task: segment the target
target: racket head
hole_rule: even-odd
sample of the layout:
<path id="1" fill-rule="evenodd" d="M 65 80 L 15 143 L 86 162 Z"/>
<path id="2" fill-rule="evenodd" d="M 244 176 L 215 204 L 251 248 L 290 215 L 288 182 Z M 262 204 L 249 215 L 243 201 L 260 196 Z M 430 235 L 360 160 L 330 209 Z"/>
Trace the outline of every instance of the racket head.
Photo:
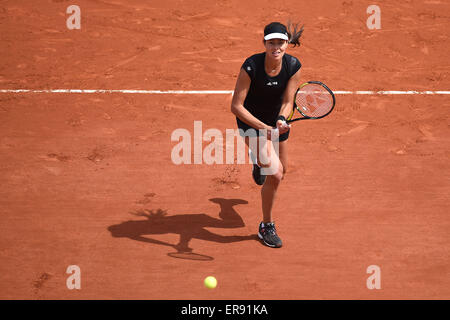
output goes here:
<path id="1" fill-rule="evenodd" d="M 319 119 L 325 117 L 333 111 L 336 101 L 334 93 L 326 85 L 319 81 L 309 81 L 299 86 L 294 98 L 294 107 L 288 119 L 288 120 L 292 121 L 304 119 Z M 305 118 L 292 119 L 294 115 L 296 109 Z"/>

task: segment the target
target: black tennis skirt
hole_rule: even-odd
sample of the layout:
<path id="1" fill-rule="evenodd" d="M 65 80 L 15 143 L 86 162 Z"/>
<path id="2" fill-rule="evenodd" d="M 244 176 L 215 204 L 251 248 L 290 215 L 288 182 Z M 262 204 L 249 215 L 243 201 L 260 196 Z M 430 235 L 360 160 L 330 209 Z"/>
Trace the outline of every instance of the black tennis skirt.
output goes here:
<path id="1" fill-rule="evenodd" d="M 240 134 L 242 137 L 247 136 L 252 136 L 248 134 L 244 135 L 247 130 L 251 129 L 255 130 L 259 135 L 259 130 L 256 129 L 250 126 L 243 122 L 238 118 L 236 117 L 237 124 L 238 128 L 243 130 L 245 132 L 240 132 Z M 279 142 L 281 142 L 287 140 L 289 136 L 290 130 L 284 133 L 279 136 Z"/>

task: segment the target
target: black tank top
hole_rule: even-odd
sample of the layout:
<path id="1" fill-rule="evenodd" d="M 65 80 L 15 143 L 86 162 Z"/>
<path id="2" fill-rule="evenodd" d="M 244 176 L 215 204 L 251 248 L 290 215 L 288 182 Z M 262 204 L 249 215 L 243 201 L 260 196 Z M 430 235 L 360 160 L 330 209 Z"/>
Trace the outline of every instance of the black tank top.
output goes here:
<path id="1" fill-rule="evenodd" d="M 274 77 L 269 77 L 265 71 L 264 61 L 266 53 L 264 52 L 252 56 L 246 59 L 242 66 L 250 77 L 251 81 L 250 87 L 246 98 L 244 102 L 244 107 L 253 115 L 260 120 L 268 125 L 275 126 L 276 120 L 279 114 L 281 107 L 284 93 L 289 80 L 301 67 L 300 61 L 296 58 L 288 54 L 284 54 L 282 62 L 282 67 L 280 73 Z"/>

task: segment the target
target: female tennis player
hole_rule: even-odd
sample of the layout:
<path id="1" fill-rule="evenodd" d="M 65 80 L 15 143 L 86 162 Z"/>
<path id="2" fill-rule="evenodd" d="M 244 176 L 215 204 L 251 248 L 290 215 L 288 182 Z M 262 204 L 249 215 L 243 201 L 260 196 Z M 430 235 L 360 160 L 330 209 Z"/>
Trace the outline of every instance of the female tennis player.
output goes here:
<path id="1" fill-rule="evenodd" d="M 299 39 L 303 31 L 303 27 L 299 29 L 290 23 L 286 26 L 278 22 L 273 22 L 264 27 L 264 34 L 263 43 L 266 51 L 253 55 L 246 59 L 241 68 L 237 79 L 230 111 L 236 116 L 238 126 L 248 148 L 252 148 L 253 144 L 249 139 L 257 139 L 248 132 L 261 134 L 268 133 L 268 140 L 263 147 L 267 147 L 268 161 L 261 161 L 258 150 L 251 150 L 253 155 L 253 178 L 258 185 L 262 185 L 261 194 L 263 219 L 259 226 L 258 236 L 266 246 L 277 248 L 282 247 L 282 242 L 277 234 L 272 216 L 272 210 L 276 193 L 287 167 L 287 140 L 289 136 L 290 127 L 285 121 L 293 109 L 294 96 L 300 83 L 300 72 L 301 64 L 298 59 L 286 53 L 289 44 L 300 45 Z M 279 131 L 279 155 L 275 152 L 273 144 L 270 140 L 270 132 L 276 127 Z M 274 174 L 265 176 L 261 172 L 261 167 L 267 167 L 277 168 Z M 256 146 L 262 148 L 262 143 Z M 265 129 L 268 131 L 262 131 L 258 129 Z"/>

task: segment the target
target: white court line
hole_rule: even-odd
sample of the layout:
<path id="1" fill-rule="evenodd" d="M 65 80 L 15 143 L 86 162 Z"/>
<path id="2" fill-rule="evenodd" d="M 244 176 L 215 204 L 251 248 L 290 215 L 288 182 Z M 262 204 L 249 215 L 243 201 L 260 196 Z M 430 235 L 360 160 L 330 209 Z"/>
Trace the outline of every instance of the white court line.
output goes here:
<path id="1" fill-rule="evenodd" d="M 421 94 L 427 94 L 431 95 L 436 94 L 450 94 L 450 91 L 332 91 L 336 94 L 358 94 L 375 95 L 375 94 L 382 95 L 402 95 Z"/>
<path id="2" fill-rule="evenodd" d="M 16 90 L 6 89 L 1 89 L 0 93 L 115 93 L 138 94 L 232 94 L 234 91 L 222 90 L 120 90 L 98 89 L 46 89 L 42 90 L 20 89 Z"/>
<path id="3" fill-rule="evenodd" d="M 114 93 L 137 94 L 207 94 L 205 95 L 214 94 L 233 94 L 233 91 L 229 90 L 120 90 L 98 89 L 45 89 L 41 90 L 25 89 L 0 89 L 0 93 Z M 407 91 L 347 91 L 335 90 L 334 93 L 338 95 L 349 95 L 353 94 L 362 95 L 412 95 L 416 94 L 421 95 L 446 95 L 450 94 L 450 91 L 415 91 L 411 90 Z"/>

